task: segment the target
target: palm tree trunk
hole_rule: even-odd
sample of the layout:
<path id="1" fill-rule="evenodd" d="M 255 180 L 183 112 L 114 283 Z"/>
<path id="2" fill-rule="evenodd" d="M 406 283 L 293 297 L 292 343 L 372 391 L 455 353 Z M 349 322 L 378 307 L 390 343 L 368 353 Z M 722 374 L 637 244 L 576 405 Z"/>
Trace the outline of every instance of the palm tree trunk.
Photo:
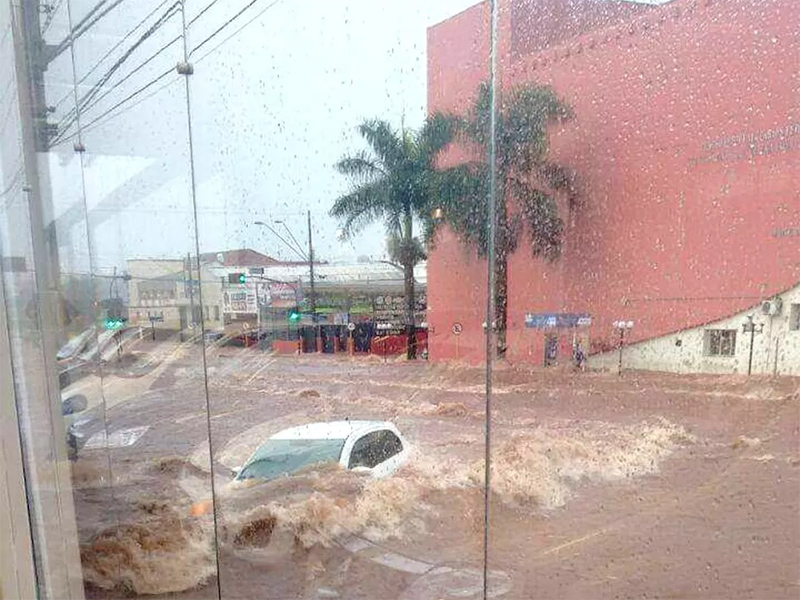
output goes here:
<path id="1" fill-rule="evenodd" d="M 496 208 L 495 235 L 495 253 L 494 276 L 495 282 L 494 305 L 494 319 L 496 350 L 496 358 L 504 359 L 507 345 L 508 272 L 508 259 L 512 233 L 509 229 L 507 201 L 505 197 L 505 186 L 500 184 Z"/>
<path id="2" fill-rule="evenodd" d="M 416 358 L 416 344 L 415 311 L 414 274 L 414 262 L 412 222 L 410 207 L 406 210 L 404 218 L 403 235 L 402 263 L 404 275 L 404 291 L 406 302 L 406 313 L 405 317 L 406 325 L 407 347 L 407 359 L 411 360 Z"/>
<path id="3" fill-rule="evenodd" d="M 498 252 L 495 261 L 495 308 L 496 346 L 496 357 L 500 359 L 504 358 L 507 345 L 507 319 L 508 297 L 508 280 L 507 275 L 508 257 L 506 252 Z"/>

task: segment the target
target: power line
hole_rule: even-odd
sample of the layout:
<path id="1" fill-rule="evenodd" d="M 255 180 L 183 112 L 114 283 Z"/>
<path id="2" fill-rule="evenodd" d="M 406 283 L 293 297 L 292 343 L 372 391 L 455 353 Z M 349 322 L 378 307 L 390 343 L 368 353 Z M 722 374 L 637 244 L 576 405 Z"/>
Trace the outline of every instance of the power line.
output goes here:
<path id="1" fill-rule="evenodd" d="M 8 103 L 8 107 L 3 118 L 0 122 L 0 133 L 5 132 L 6 127 L 12 122 L 9 117 L 14 107 L 14 106 L 18 106 L 18 103 L 14 101 L 13 96 Z M 12 89 L 13 86 L 10 83 L 8 90 Z M 8 92 L 4 92 L 4 96 Z"/>
<path id="2" fill-rule="evenodd" d="M 105 111 L 100 115 L 85 125 L 81 126 L 81 131 L 84 131 L 127 102 L 137 96 L 163 79 L 168 75 L 174 72 L 174 68 L 171 67 L 160 75 L 124 98 L 110 108 Z M 72 138 L 76 137 L 77 133 L 66 138 L 62 137 L 55 138 L 51 143 L 52 146 Z"/>
<path id="3" fill-rule="evenodd" d="M 177 13 L 177 8 L 181 7 L 179 1 L 173 3 L 155 23 L 147 30 L 139 38 L 111 67 L 77 103 L 75 107 L 62 117 L 57 126 L 60 130 L 65 130 L 75 122 L 79 113 L 98 103 L 120 85 L 165 50 L 176 41 L 180 39 L 180 36 L 172 40 L 153 55 L 116 83 L 92 103 L 94 97 L 113 75 L 131 55 L 134 51 L 152 35 L 166 22 Z"/>
<path id="4" fill-rule="evenodd" d="M 165 0 L 154 9 L 108 51 L 104 55 L 101 59 L 96 62 L 94 66 L 85 73 L 77 83 L 78 86 L 85 81 L 94 70 L 127 39 L 170 0 Z M 136 72 L 147 63 L 180 39 L 180 35 L 169 42 L 130 73 L 111 88 L 112 90 Z M 220 0 L 212 0 L 204 9 L 189 21 L 189 26 L 193 25 L 199 19 L 215 4 Z M 72 92 L 70 91 L 54 104 L 56 108 L 71 96 Z M 98 101 L 107 95 L 104 94 Z"/>
<path id="5" fill-rule="evenodd" d="M 212 53 L 225 43 L 236 35 L 270 9 L 279 3 L 282 0 L 274 0 L 252 18 L 244 23 L 243 25 L 226 37 L 217 45 L 195 61 L 199 62 Z M 189 54 L 190 56 L 211 40 L 222 31 L 230 24 L 255 4 L 259 0 L 252 0 L 232 17 L 210 35 L 191 50 Z"/>
<path id="6" fill-rule="evenodd" d="M 123 37 L 109 50 L 83 75 L 76 85 L 80 85 L 82 83 L 116 50 L 137 30 L 143 25 L 170 0 L 164 0 L 141 21 Z M 56 108 L 72 95 L 72 91 L 70 91 L 54 104 Z"/>
<path id="7" fill-rule="evenodd" d="M 139 46 L 151 36 L 165 23 L 175 14 L 180 6 L 180 1 L 172 4 L 162 16 L 146 31 L 139 38 L 112 66 L 94 85 L 92 89 L 80 100 L 80 109 L 86 108 L 88 104 L 94 96 L 100 89 L 133 53 Z"/>
<path id="8" fill-rule="evenodd" d="M 173 67 L 166 71 L 117 103 L 87 124 L 80 128 L 84 132 L 99 122 L 106 116 L 133 98 L 154 85 L 172 72 Z M 224 39 L 220 43 L 197 59 L 197 63 L 204 59 L 258 18 L 271 8 L 278 4 L 282 0 L 274 0 L 272 2 Z M 167 48 L 180 39 L 180 36 L 169 42 L 143 63 L 119 81 L 107 92 L 95 100 L 89 108 L 96 105 L 120 84 L 144 66 Z M 259 0 L 253 0 L 195 47 L 190 53 L 190 55 L 216 36 Z M 174 82 L 169 82 L 153 92 L 140 99 L 129 107 L 112 116 L 109 120 L 136 106 Z M 197 21 L 209 8 L 219 0 L 212 0 L 212 2 L 189 22 L 189 26 Z M 52 143 L 54 145 L 77 137 L 77 132 L 67 137 L 56 137 Z"/>
<path id="9" fill-rule="evenodd" d="M 58 44 L 52 54 L 49 58 L 48 62 L 60 54 L 68 47 L 74 43 L 74 41 L 80 37 L 115 8 L 125 0 L 116 0 L 96 17 L 92 20 L 88 20 L 109 0 L 100 0 L 75 27 L 72 28 L 68 36 Z"/>
<path id="10" fill-rule="evenodd" d="M 18 167 L 16 171 L 11 177 L 11 181 L 4 190 L 0 191 L 0 198 L 4 197 L 12 191 L 16 187 L 20 180 L 22 174 L 24 170 L 24 164 Z"/>
<path id="11" fill-rule="evenodd" d="M 96 99 L 88 106 L 83 106 L 81 110 L 85 110 L 97 105 L 112 92 L 118 87 L 164 52 L 171 46 L 181 39 L 181 36 L 177 36 L 164 45 L 152 55 L 117 82 Z"/>
<path id="12" fill-rule="evenodd" d="M 55 17 L 55 14 L 59 11 L 64 0 L 58 0 L 55 5 L 44 5 L 46 6 L 50 6 L 50 9 L 47 13 L 47 17 L 45 23 L 42 25 L 41 30 L 42 35 L 44 34 L 52 23 Z"/>
<path id="13" fill-rule="evenodd" d="M 180 35 L 176 36 L 117 82 L 92 102 L 86 102 L 91 99 L 90 95 L 96 92 L 110 77 L 142 42 L 154 32 L 148 31 L 130 48 L 122 58 L 118 60 L 80 101 L 80 110 L 84 111 L 98 104 L 118 87 L 139 71 L 172 45 L 181 39 Z M 110 50 L 82 77 L 78 84 L 82 83 L 99 64 L 116 49 L 135 31 L 157 11 L 165 5 L 169 0 L 165 0 Z M 75 122 L 77 114 L 75 109 L 71 109 L 59 122 L 57 126 L 60 130 L 65 130 Z M 180 6 L 180 2 L 175 2 L 150 29 L 157 29 L 176 13 L 176 8 Z M 188 23 L 190 27 L 211 8 L 220 0 L 213 0 Z M 59 101 L 56 106 L 71 96 L 71 91 Z"/>
<path id="14" fill-rule="evenodd" d="M 220 0 L 212 0 L 210 3 L 189 21 L 188 26 L 192 25 L 198 20 L 211 8 Z"/>

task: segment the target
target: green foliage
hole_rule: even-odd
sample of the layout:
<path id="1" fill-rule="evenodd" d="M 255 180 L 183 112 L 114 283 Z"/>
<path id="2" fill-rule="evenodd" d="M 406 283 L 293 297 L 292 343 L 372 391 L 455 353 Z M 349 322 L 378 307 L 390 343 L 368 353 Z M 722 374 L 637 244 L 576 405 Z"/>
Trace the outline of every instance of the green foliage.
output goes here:
<path id="1" fill-rule="evenodd" d="M 563 191 L 571 200 L 574 194 L 573 176 L 568 169 L 548 161 L 547 125 L 571 117 L 573 112 L 548 86 L 524 85 L 509 90 L 504 96 L 496 121 L 496 156 L 498 189 L 496 223 L 496 251 L 501 258 L 516 251 L 524 230 L 528 231 L 532 255 L 554 260 L 560 255 L 563 222 L 559 216 L 554 194 Z M 475 247 L 481 256 L 487 254 L 489 238 L 488 199 L 490 173 L 488 163 L 491 109 L 491 90 L 488 84 L 482 84 L 466 117 L 454 120 L 461 140 L 477 159 L 453 170 L 443 181 L 444 189 L 439 195 L 447 223 L 463 241 Z"/>
<path id="2" fill-rule="evenodd" d="M 422 225 L 424 237 L 432 234 L 433 228 L 429 214 L 442 175 L 434 166 L 439 153 L 453 140 L 456 128 L 456 122 L 439 114 L 427 119 L 420 131 L 396 130 L 387 122 L 380 120 L 367 120 L 359 126 L 359 132 L 370 147 L 369 151 L 360 151 L 341 159 L 335 166 L 338 171 L 350 179 L 352 190 L 336 200 L 330 212 L 332 216 L 341 219 L 344 237 L 350 237 L 371 223 L 383 221 L 389 236 L 413 239 L 413 233 L 405 230 L 414 219 Z"/>
<path id="3" fill-rule="evenodd" d="M 390 261 L 397 264 L 403 264 L 410 261 L 414 265 L 426 259 L 427 255 L 422 242 L 418 237 L 414 237 L 408 242 L 398 235 L 392 234 L 387 236 L 386 244 L 388 257 Z"/>
<path id="4" fill-rule="evenodd" d="M 436 169 L 436 162 L 442 150 L 450 144 L 457 129 L 457 120 L 436 114 L 426 120 L 421 129 L 415 131 L 404 129 L 397 131 L 383 120 L 366 120 L 359 128 L 359 132 L 369 146 L 369 151 L 361 151 L 341 159 L 336 165 L 338 171 L 349 178 L 352 184 L 351 191 L 335 201 L 329 214 L 343 221 L 343 234 L 346 239 L 370 223 L 384 221 L 391 252 L 403 268 L 406 303 L 407 358 L 415 358 L 416 340 L 414 333 L 414 265 L 425 256 L 422 242 L 414 236 L 414 222 L 421 224 L 425 243 L 432 238 L 436 226 L 430 216 L 431 209 L 438 204 L 437 193 L 445 187 L 443 180 L 450 173 Z"/>

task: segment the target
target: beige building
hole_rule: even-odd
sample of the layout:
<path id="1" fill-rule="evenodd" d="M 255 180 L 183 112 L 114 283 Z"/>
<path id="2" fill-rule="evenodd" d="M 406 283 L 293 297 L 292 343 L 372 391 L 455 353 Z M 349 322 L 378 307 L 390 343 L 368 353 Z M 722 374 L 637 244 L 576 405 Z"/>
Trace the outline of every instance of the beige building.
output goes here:
<path id="1" fill-rule="evenodd" d="M 766 299 L 747 310 L 723 319 L 654 339 L 623 346 L 622 355 L 623 368 L 688 373 L 746 374 L 750 370 L 752 374 L 767 375 L 800 375 L 800 284 L 780 294 Z M 590 357 L 589 364 L 595 368 L 617 369 L 620 351 L 616 350 Z M 750 316 L 755 327 L 750 333 Z"/>
<path id="2" fill-rule="evenodd" d="M 191 268 L 186 260 L 162 259 L 136 259 L 126 261 L 129 275 L 129 324 L 171 331 L 180 331 L 199 326 L 202 319 L 205 329 L 217 330 L 222 328 L 222 280 L 202 264 L 199 270 L 199 280 L 196 261 L 192 261 Z M 202 309 L 200 300 L 202 295 Z"/>

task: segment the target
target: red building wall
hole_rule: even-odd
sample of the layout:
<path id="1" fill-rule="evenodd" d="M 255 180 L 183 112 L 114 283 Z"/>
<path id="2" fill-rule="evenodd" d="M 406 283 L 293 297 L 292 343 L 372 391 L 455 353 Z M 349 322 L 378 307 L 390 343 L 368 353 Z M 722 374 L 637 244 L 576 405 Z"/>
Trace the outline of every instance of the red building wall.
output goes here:
<path id="1" fill-rule="evenodd" d="M 533 6 L 524 0 L 509 0 L 500 7 L 500 75 L 504 87 L 527 81 L 551 85 L 574 109 L 577 118 L 551 130 L 552 159 L 574 168 L 579 178 L 580 202 L 573 212 L 561 207 L 566 226 L 564 255 L 555 265 L 532 259 L 523 244 L 509 263 L 509 359 L 541 362 L 543 335 L 524 327 L 525 312 L 589 312 L 594 319 L 590 333 L 596 349 L 613 342 L 612 321 L 622 318 L 636 321 L 631 341 L 655 337 L 722 318 L 800 282 L 800 237 L 780 235 L 779 230 L 800 225 L 800 13 L 794 0 L 678 0 L 664 6 L 589 15 L 573 28 L 583 35 L 565 39 L 563 24 L 557 24 L 557 44 L 534 52 L 525 41 L 526 29 L 544 20 L 519 15 Z M 463 323 L 458 356 L 474 362 L 483 358 L 486 266 L 446 232 L 428 259 L 428 288 L 431 359 L 454 359 L 455 339 L 449 331 L 453 322 Z M 429 30 L 429 110 L 463 111 L 469 105 L 478 83 L 488 77 L 488 9 L 485 2 Z M 582 0 L 587 11 L 598 11 L 596 0 Z M 547 2 L 540 2 L 537 9 L 548 15 Z M 579 1 L 571 0 L 573 11 L 580 11 Z"/>

